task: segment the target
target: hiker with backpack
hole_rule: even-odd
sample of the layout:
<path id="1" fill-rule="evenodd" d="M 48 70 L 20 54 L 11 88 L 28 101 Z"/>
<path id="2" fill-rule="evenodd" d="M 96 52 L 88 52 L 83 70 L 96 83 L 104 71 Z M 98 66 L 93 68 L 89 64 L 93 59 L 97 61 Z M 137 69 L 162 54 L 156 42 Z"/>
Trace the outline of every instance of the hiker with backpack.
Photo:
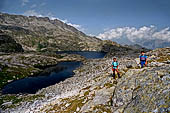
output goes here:
<path id="1" fill-rule="evenodd" d="M 120 75 L 118 70 L 119 62 L 118 64 L 117 60 L 115 56 L 113 59 L 112 66 L 113 76 L 114 80 L 116 77 L 115 76 L 115 72 L 117 72 L 119 79 L 120 77 Z"/>
<path id="2" fill-rule="evenodd" d="M 147 56 L 146 56 L 144 51 L 141 51 L 140 60 L 140 64 L 142 69 L 144 66 L 147 66 Z"/>

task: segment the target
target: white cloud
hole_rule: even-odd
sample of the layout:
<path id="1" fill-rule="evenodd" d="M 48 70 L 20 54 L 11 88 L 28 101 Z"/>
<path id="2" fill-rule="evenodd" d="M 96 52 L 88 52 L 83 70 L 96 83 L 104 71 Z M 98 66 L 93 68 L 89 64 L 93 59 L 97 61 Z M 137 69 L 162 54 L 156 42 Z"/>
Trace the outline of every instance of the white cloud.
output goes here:
<path id="1" fill-rule="evenodd" d="M 57 19 L 63 22 L 63 23 L 67 23 L 66 24 L 74 27 L 79 30 L 84 32 L 85 31 L 85 27 L 84 29 L 81 25 L 71 23 L 66 19 L 55 18 L 53 19 Z"/>
<path id="2" fill-rule="evenodd" d="M 148 27 L 146 26 L 144 26 L 138 29 L 134 27 L 125 27 L 112 29 L 104 32 L 105 33 L 100 33 L 97 37 L 104 40 L 110 40 L 123 39 L 125 36 L 129 41 L 134 42 L 135 42 L 140 39 L 159 39 L 163 40 L 168 41 L 170 42 L 170 29 L 169 27 L 161 30 L 159 30 L 154 26 L 152 25 Z"/>
<path id="3" fill-rule="evenodd" d="M 31 16 L 44 17 L 48 17 L 52 20 L 58 19 L 58 20 L 62 21 L 62 22 L 67 24 L 68 25 L 72 26 L 79 30 L 84 32 L 85 30 L 81 25 L 75 24 L 74 24 L 70 22 L 66 19 L 63 19 L 57 18 L 51 13 L 45 14 L 47 15 L 43 15 L 39 13 L 38 13 L 34 10 L 29 10 L 25 12 L 24 13 L 23 15 L 27 16 Z"/>
<path id="4" fill-rule="evenodd" d="M 67 23 L 69 25 L 74 27 L 79 30 L 84 32 L 85 30 L 82 26 L 77 24 Z"/>
<path id="5" fill-rule="evenodd" d="M 22 0 L 22 6 L 25 6 L 29 1 L 30 0 Z"/>
<path id="6" fill-rule="evenodd" d="M 88 36 L 95 37 L 97 35 L 91 34 L 87 34 Z"/>
<path id="7" fill-rule="evenodd" d="M 67 19 L 63 19 L 57 18 L 59 20 L 63 22 L 64 23 L 68 23 L 68 20 Z"/>
<path id="8" fill-rule="evenodd" d="M 27 10 L 29 11 L 25 11 L 23 15 L 28 16 L 33 16 L 42 17 L 44 16 L 38 13 L 34 10 Z"/>
<path id="9" fill-rule="evenodd" d="M 170 28 L 168 27 L 166 28 L 165 28 L 160 31 L 153 34 L 153 38 L 154 37 L 158 39 L 162 38 L 160 39 L 165 40 L 166 40 L 170 42 Z"/>

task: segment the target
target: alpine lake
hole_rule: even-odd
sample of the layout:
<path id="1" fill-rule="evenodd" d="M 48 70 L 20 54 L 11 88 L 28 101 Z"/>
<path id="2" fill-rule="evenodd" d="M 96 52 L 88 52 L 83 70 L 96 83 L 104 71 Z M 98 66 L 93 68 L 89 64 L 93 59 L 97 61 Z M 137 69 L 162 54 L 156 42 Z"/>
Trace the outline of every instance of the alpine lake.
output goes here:
<path id="1" fill-rule="evenodd" d="M 34 94 L 39 90 L 46 87 L 50 86 L 65 80 L 66 79 L 70 77 L 74 76 L 74 74 L 73 70 L 74 70 L 82 65 L 82 62 L 74 61 L 70 61 L 72 62 L 59 62 L 56 66 L 56 68 L 60 68 L 60 70 L 56 69 L 56 70 L 50 72 L 50 73 L 43 75 L 39 74 L 41 75 L 33 77 L 29 77 L 22 79 L 18 79 L 20 80 L 13 81 L 9 83 L 5 86 L 4 86 L 2 90 L 2 94 Z M 90 51 L 81 52 L 77 51 L 79 52 L 64 51 L 66 52 L 58 52 L 55 54 L 64 54 L 62 53 L 71 54 L 77 54 L 82 56 L 86 58 L 87 59 L 95 59 L 102 58 L 107 54 L 103 52 L 88 52 Z"/>

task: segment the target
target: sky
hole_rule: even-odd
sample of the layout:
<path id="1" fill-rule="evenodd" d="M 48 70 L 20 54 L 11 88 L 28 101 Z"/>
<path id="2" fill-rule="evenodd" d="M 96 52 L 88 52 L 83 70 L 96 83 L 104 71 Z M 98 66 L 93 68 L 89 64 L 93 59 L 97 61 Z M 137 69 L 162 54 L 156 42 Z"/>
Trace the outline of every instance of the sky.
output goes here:
<path id="1" fill-rule="evenodd" d="M 29 15 L 40 16 L 47 16 L 53 19 L 57 18 L 66 23 L 73 26 L 89 35 L 94 35 L 102 39 L 110 39 L 125 36 L 123 35 L 128 35 L 127 31 L 131 31 L 132 34 L 136 32 L 143 33 L 144 37 L 145 30 L 151 29 L 152 35 L 158 32 L 159 34 L 162 30 L 166 30 L 163 35 L 167 35 L 170 41 L 170 29 L 169 31 L 170 23 L 170 0 L 0 0 L 0 12 L 8 13 L 13 14 L 17 14 L 29 16 Z M 122 29 L 122 31 L 118 30 Z"/>

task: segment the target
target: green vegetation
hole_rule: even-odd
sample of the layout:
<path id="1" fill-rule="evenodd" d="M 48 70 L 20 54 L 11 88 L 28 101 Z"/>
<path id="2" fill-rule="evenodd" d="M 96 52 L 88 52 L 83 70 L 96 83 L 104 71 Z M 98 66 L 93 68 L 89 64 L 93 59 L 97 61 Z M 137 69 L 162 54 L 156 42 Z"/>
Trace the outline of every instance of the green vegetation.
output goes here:
<path id="1" fill-rule="evenodd" d="M 82 106 L 90 100 L 92 100 L 88 98 L 91 97 L 93 98 L 95 95 L 96 94 L 92 94 L 89 96 L 90 91 L 89 88 L 91 87 L 87 87 L 83 90 L 88 90 L 84 92 L 84 96 L 79 97 L 81 96 L 79 95 L 68 98 L 63 98 L 60 102 L 60 104 L 57 104 L 50 108 L 51 109 L 46 110 L 46 112 L 50 112 L 53 111 L 61 113 L 72 113 L 77 112 L 75 111 L 79 108 L 81 109 Z"/>
<path id="2" fill-rule="evenodd" d="M 90 90 L 89 92 L 89 90 L 85 92 L 84 95 L 85 96 L 89 95 Z"/>
<path id="3" fill-rule="evenodd" d="M 99 86 L 97 86 L 93 89 L 96 90 L 98 90 L 103 89 Z"/>
<path id="4" fill-rule="evenodd" d="M 20 68 L 10 67 L 6 67 L 8 66 L 4 67 L 0 73 L 0 89 L 10 81 L 11 81 L 23 78 L 30 76 L 32 71 L 35 70 L 33 67 L 26 68 L 18 67 Z"/>
<path id="5" fill-rule="evenodd" d="M 55 106 L 45 112 L 48 112 L 53 111 L 53 110 L 58 112 L 61 113 L 73 113 L 77 110 L 78 106 L 80 108 L 86 103 L 83 103 L 84 99 L 85 98 L 80 98 L 77 96 L 75 97 L 62 99 L 62 103 L 60 104 L 53 105 Z M 67 107 L 66 104 L 69 104 Z"/>
<path id="6" fill-rule="evenodd" d="M 169 60 L 170 60 L 170 56 L 162 56 L 158 59 L 156 60 L 159 62 L 163 62 Z"/>
<path id="7" fill-rule="evenodd" d="M 114 83 L 106 83 L 105 82 L 104 87 L 109 88 L 114 86 Z"/>
<path id="8" fill-rule="evenodd" d="M 68 103 L 71 103 L 71 105 L 67 107 L 67 108 L 66 112 L 69 113 L 73 112 L 74 110 L 75 112 L 78 107 L 80 108 L 85 104 L 81 103 L 85 100 L 83 99 L 74 99 L 76 100 L 72 100 Z"/>
<path id="9" fill-rule="evenodd" d="M 44 97 L 44 95 L 33 95 L 29 96 L 28 95 L 26 96 L 9 95 L 1 95 L 0 98 L 0 106 L 2 109 L 13 108 L 19 105 L 21 101 L 22 102 L 26 102 L 33 101 L 36 99 L 40 99 Z M 11 104 L 7 106 L 2 104 L 5 102 L 11 102 Z"/>
<path id="10" fill-rule="evenodd" d="M 109 109 L 111 108 L 106 105 L 98 105 L 94 107 L 93 106 L 93 111 L 97 112 L 98 113 L 103 113 L 104 112 L 108 113 L 112 113 L 111 109 Z"/>
<path id="11" fill-rule="evenodd" d="M 40 43 L 38 43 L 37 47 L 37 51 L 41 51 L 42 47 L 43 48 L 45 47 Z"/>

